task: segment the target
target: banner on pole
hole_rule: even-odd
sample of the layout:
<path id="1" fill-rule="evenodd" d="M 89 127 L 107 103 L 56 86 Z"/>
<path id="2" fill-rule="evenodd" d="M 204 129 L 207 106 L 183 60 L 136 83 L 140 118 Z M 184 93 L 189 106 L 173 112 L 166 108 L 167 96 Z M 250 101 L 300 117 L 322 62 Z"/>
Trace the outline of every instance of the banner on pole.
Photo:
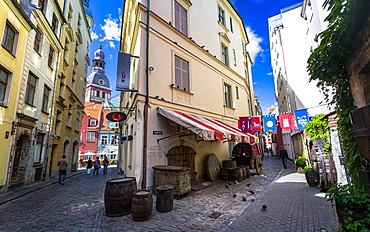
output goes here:
<path id="1" fill-rule="evenodd" d="M 261 117 L 259 116 L 252 116 L 251 119 L 251 133 L 256 133 L 257 131 L 261 133 L 262 133 Z"/>
<path id="2" fill-rule="evenodd" d="M 271 132 L 271 131 L 275 133 L 277 132 L 276 127 L 276 120 L 275 116 L 277 115 L 273 114 L 271 115 L 263 115 L 264 128 L 264 132 L 267 133 L 267 132 Z"/>
<path id="3" fill-rule="evenodd" d="M 288 131 L 289 130 L 298 129 L 298 128 L 295 121 L 294 115 L 291 113 L 286 113 L 288 114 L 283 114 L 278 116 L 279 120 L 279 124 L 281 129 Z"/>
<path id="4" fill-rule="evenodd" d="M 309 122 L 309 118 L 307 109 L 303 109 L 295 111 L 294 110 L 295 119 L 296 117 L 296 122 L 298 129 L 303 130 L 305 129 L 305 125 Z"/>
<path id="5" fill-rule="evenodd" d="M 131 65 L 130 61 L 131 55 L 129 54 L 119 52 L 118 55 L 117 75 L 116 78 L 116 91 L 129 91 L 130 87 L 130 65 Z"/>
<path id="6" fill-rule="evenodd" d="M 250 121 L 249 117 L 240 117 L 239 120 L 238 124 L 239 128 L 240 129 L 244 132 L 246 133 L 250 133 Z"/>

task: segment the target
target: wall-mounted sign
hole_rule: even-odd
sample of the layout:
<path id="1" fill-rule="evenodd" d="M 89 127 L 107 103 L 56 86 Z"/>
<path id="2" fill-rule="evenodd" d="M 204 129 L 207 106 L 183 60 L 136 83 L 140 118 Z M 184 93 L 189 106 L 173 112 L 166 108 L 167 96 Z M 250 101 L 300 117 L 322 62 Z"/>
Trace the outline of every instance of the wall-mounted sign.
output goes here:
<path id="1" fill-rule="evenodd" d="M 163 135 L 163 132 L 161 131 L 153 131 L 153 134 L 156 135 Z"/>

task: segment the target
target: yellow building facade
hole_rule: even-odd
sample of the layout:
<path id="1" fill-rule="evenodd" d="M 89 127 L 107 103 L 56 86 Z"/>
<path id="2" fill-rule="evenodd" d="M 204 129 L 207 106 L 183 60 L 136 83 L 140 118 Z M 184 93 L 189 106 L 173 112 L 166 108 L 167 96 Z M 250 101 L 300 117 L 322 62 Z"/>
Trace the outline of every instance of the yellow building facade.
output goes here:
<path id="1" fill-rule="evenodd" d="M 21 67 L 23 66 L 26 49 L 26 42 L 29 34 L 35 27 L 32 22 L 28 19 L 26 14 L 20 7 L 17 1 L 5 0 L 0 2 L 0 31 L 1 46 L 0 49 L 0 133 L 2 137 L 0 140 L 0 146 L 4 149 L 0 154 L 0 192 L 3 191 L 3 187 L 7 184 L 7 179 L 9 172 L 9 168 L 8 164 L 11 159 L 9 155 L 14 141 L 13 136 L 15 132 L 16 111 L 16 107 L 18 99 L 19 90 L 22 71 Z"/>

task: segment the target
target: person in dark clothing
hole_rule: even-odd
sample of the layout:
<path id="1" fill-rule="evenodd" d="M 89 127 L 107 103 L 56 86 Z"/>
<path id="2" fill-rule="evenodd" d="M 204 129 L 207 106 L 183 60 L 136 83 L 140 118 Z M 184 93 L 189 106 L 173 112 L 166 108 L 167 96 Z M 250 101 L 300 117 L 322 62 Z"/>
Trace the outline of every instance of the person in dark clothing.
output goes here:
<path id="1" fill-rule="evenodd" d="M 93 164 L 92 160 L 91 159 L 90 157 L 89 160 L 87 162 L 87 168 L 92 168 Z"/>
<path id="2" fill-rule="evenodd" d="M 286 170 L 287 167 L 287 162 L 288 154 L 286 150 L 285 148 L 284 150 L 284 146 L 281 146 L 281 150 L 279 151 L 279 155 L 282 160 L 283 165 Z"/>
<path id="3" fill-rule="evenodd" d="M 62 159 L 58 161 L 57 165 L 59 166 L 59 174 L 58 185 L 64 185 L 64 181 L 66 177 L 67 173 L 68 162 L 66 158 L 66 155 L 62 155 Z"/>

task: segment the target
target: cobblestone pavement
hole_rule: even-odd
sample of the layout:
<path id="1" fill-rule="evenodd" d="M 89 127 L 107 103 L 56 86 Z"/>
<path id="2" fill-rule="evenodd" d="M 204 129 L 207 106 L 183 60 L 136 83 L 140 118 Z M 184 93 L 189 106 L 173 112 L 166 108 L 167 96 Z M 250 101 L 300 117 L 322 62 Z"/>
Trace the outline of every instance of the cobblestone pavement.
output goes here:
<path id="1" fill-rule="evenodd" d="M 264 158 L 263 175 L 254 175 L 255 171 L 251 171 L 252 177 L 237 184 L 220 180 L 214 186 L 198 191 L 190 191 L 186 197 L 174 201 L 174 208 L 171 212 L 161 213 L 155 210 L 155 196 L 153 196 L 153 212 L 151 217 L 148 221 L 140 222 L 132 221 L 132 214 L 119 217 L 108 217 L 104 215 L 104 196 L 105 182 L 110 179 L 117 178 L 116 169 L 110 166 L 107 176 L 101 172 L 98 176 L 86 175 L 85 173 L 68 178 L 63 186 L 58 186 L 54 181 L 49 184 L 41 183 L 42 187 L 37 187 L 37 191 L 28 191 L 28 194 L 18 198 L 13 196 L 10 201 L 6 194 L 0 194 L 0 231 L 226 231 L 280 231 L 275 229 L 262 229 L 253 226 L 257 220 L 262 224 L 269 224 L 273 228 L 276 223 L 281 224 L 279 220 L 273 217 L 279 218 L 284 215 L 291 220 L 285 223 L 286 227 L 295 226 L 283 231 L 315 231 L 309 228 L 297 230 L 301 225 L 298 219 L 295 223 L 291 222 L 299 215 L 305 221 L 312 220 L 312 229 L 317 224 L 327 226 L 318 228 L 332 228 L 332 224 L 319 224 L 325 219 L 332 215 L 327 202 L 320 197 L 315 197 L 321 204 L 314 203 L 313 194 L 318 194 L 318 190 L 301 182 L 297 183 L 294 178 L 292 183 L 289 175 L 285 175 L 276 181 L 274 185 L 270 184 L 278 175 L 281 169 L 281 162 L 276 158 Z M 272 207 L 262 214 L 259 210 L 260 205 L 265 203 Z M 288 207 L 273 210 L 273 205 L 277 204 L 284 201 Z M 306 214 L 307 210 L 311 211 L 313 204 L 317 213 Z M 270 191 L 273 202 L 266 203 L 269 197 Z M 300 190 L 294 190 L 293 185 L 300 185 Z M 311 197 L 309 201 L 301 200 L 306 197 Z M 283 174 L 291 170 L 286 168 Z M 275 191 L 275 185 L 281 186 Z M 243 201 L 241 197 L 246 197 L 247 201 Z M 290 163 L 291 168 L 293 173 L 293 164 Z M 255 194 L 248 193 L 251 189 Z M 237 197 L 232 197 L 235 192 Z M 268 192 L 264 190 L 268 187 Z M 296 174 L 304 177 L 302 174 Z"/>

